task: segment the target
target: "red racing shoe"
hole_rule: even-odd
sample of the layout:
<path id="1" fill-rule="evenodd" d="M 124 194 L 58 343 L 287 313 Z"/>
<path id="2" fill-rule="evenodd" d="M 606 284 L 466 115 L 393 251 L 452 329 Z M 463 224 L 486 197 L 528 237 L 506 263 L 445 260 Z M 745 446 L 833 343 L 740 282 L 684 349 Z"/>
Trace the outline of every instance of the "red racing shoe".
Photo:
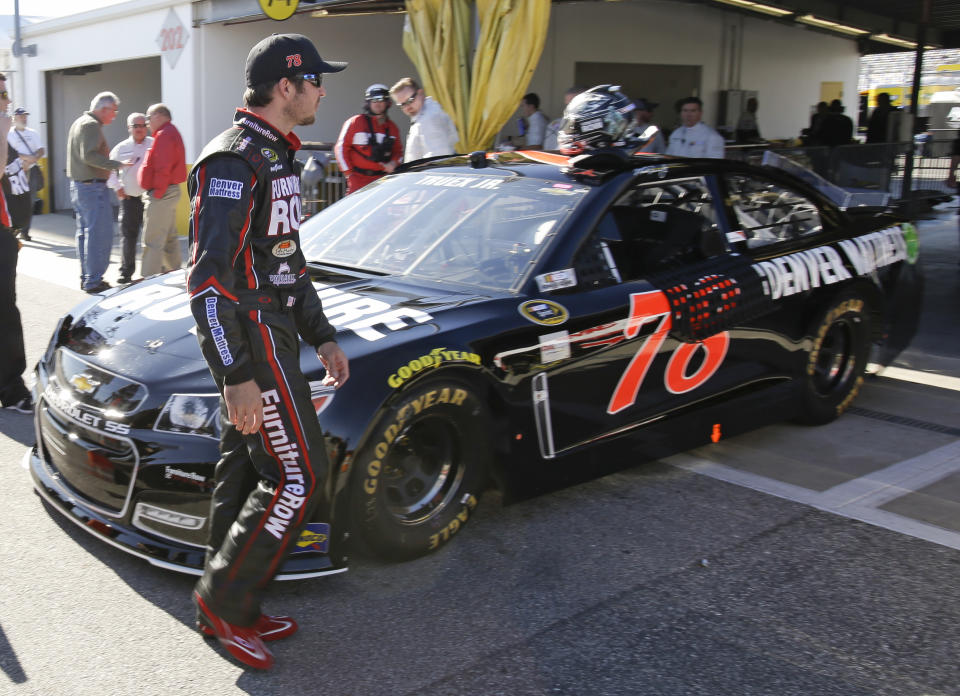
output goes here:
<path id="1" fill-rule="evenodd" d="M 201 626 L 209 629 L 231 656 L 244 664 L 254 668 L 266 670 L 272 667 L 274 663 L 274 657 L 266 646 L 255 626 L 241 627 L 228 623 L 211 612 L 199 594 L 195 592 L 194 597 L 198 610 L 199 622 Z"/>
<path id="2" fill-rule="evenodd" d="M 299 626 L 291 616 L 274 616 L 261 614 L 251 628 L 259 633 L 260 638 L 265 642 L 279 640 L 290 636 L 297 632 Z M 214 637 L 215 633 L 212 627 L 198 619 L 197 625 L 200 632 L 207 637 Z"/>

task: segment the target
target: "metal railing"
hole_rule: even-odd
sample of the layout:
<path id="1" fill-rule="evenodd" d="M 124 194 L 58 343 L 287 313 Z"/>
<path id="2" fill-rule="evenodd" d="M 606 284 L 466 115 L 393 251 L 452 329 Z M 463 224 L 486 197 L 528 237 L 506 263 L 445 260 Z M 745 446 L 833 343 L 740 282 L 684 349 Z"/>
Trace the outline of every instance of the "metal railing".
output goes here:
<path id="1" fill-rule="evenodd" d="M 914 155 L 911 189 L 921 197 L 953 196 L 956 190 L 946 181 L 950 165 L 949 142 L 917 143 L 852 144 L 834 147 L 820 146 L 801 147 L 751 146 L 735 146 L 726 149 L 726 158 L 759 164 L 766 150 L 775 152 L 815 172 L 829 181 L 848 190 L 882 192 L 889 193 L 893 199 L 902 199 L 903 175 L 908 154 L 912 151 Z"/>

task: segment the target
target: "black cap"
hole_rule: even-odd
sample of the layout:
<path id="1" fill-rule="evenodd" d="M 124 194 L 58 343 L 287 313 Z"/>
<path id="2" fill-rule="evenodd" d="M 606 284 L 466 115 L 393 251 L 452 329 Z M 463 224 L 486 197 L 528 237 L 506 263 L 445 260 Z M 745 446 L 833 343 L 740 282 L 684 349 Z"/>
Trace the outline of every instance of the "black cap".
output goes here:
<path id="1" fill-rule="evenodd" d="M 640 98 L 635 101 L 635 105 L 637 110 L 649 111 L 653 111 L 659 104 L 644 98 Z"/>
<path id="2" fill-rule="evenodd" d="M 246 85 L 250 87 L 260 84 L 278 81 L 282 78 L 302 74 L 332 73 L 341 71 L 347 66 L 347 62 L 325 62 L 309 38 L 300 34 L 274 34 L 258 42 L 249 52 L 246 62 Z"/>
<path id="3" fill-rule="evenodd" d="M 17 107 L 14 111 L 15 116 L 16 115 L 29 115 L 29 111 L 26 108 L 22 107 Z"/>

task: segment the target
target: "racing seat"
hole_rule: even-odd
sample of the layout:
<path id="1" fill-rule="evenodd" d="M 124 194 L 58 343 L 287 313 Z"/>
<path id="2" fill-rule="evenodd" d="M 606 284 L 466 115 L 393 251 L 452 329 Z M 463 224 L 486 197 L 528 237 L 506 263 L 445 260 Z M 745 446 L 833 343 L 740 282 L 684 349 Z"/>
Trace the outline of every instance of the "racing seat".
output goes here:
<path id="1" fill-rule="evenodd" d="M 657 227 L 656 242 L 650 245 L 643 260 L 645 270 L 655 270 L 681 263 L 691 263 L 718 255 L 725 251 L 725 245 L 721 233 L 702 215 L 666 204 L 656 204 L 640 209 L 648 218 L 648 227 Z"/>

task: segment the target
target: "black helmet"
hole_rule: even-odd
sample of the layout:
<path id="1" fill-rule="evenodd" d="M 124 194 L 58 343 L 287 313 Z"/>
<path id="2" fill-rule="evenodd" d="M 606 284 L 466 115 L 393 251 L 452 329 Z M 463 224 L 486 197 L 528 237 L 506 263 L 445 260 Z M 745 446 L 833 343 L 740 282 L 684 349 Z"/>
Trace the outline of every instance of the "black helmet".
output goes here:
<path id="1" fill-rule="evenodd" d="M 596 149 L 621 144 L 632 119 L 630 114 L 635 108 L 634 103 L 621 91 L 619 86 L 605 84 L 596 86 L 574 97 L 566 108 L 558 135 L 558 144 L 561 151 L 567 153 L 577 153 L 587 149 Z"/>
<path id="2" fill-rule="evenodd" d="M 389 89 L 385 84 L 375 83 L 366 88 L 365 95 L 364 97 L 367 102 L 375 99 L 382 99 L 388 101 L 390 100 L 390 94 Z"/>

